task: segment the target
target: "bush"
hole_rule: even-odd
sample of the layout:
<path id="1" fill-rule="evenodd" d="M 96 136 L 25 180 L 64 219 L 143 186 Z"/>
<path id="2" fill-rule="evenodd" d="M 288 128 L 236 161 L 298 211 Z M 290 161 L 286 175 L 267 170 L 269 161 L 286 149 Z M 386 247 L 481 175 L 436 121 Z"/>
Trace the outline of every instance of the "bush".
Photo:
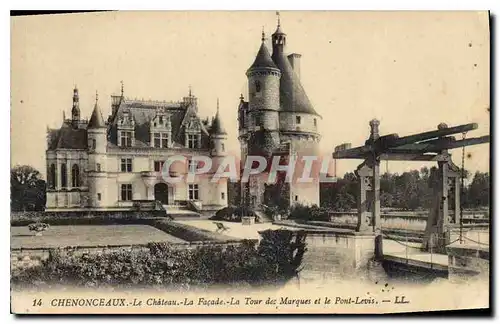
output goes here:
<path id="1" fill-rule="evenodd" d="M 302 233 L 293 241 L 293 232 L 284 230 L 263 232 L 261 243 L 257 249 L 254 241 L 244 241 L 239 245 L 221 245 L 205 246 L 194 249 L 178 249 L 166 243 L 150 243 L 148 251 L 126 250 L 103 254 L 90 254 L 78 255 L 62 253 L 58 250 L 52 250 L 48 259 L 39 266 L 16 271 L 11 274 L 11 282 L 14 287 L 32 287 L 49 288 L 55 285 L 64 285 L 94 287 L 109 287 L 118 288 L 135 287 L 185 289 L 197 287 L 207 287 L 224 284 L 237 285 L 251 285 L 278 284 L 286 281 L 298 273 L 305 247 L 305 237 Z"/>
<path id="2" fill-rule="evenodd" d="M 295 204 L 292 208 L 288 218 L 290 219 L 306 221 L 312 220 L 323 221 L 328 221 L 329 217 L 330 209 L 324 207 L 320 207 L 316 205 L 308 206 L 300 204 Z"/>
<path id="3" fill-rule="evenodd" d="M 239 222 L 243 221 L 241 219 L 242 211 L 240 207 L 230 206 L 228 206 L 217 211 L 215 215 L 209 218 L 210 220 L 219 221 Z"/>

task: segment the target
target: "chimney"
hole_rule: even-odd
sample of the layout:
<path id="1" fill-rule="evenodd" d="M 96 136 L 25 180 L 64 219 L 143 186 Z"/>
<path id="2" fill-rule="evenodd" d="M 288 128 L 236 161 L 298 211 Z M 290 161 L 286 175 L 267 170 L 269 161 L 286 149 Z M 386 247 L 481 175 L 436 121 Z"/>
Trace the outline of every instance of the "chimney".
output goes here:
<path id="1" fill-rule="evenodd" d="M 300 62 L 301 54 L 295 53 L 293 53 L 287 56 L 290 63 L 294 71 L 299 79 L 300 79 Z"/>

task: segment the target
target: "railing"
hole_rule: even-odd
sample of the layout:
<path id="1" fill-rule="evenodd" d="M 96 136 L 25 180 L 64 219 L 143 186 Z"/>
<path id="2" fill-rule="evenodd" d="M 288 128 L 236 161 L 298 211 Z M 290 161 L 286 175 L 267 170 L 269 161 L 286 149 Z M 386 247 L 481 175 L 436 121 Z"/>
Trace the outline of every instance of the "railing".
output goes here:
<path id="1" fill-rule="evenodd" d="M 201 212 L 201 202 L 197 201 L 189 200 L 186 201 L 188 209 L 192 210 L 199 213 Z"/>
<path id="2" fill-rule="evenodd" d="M 156 200 L 132 200 L 132 205 L 135 209 L 139 211 L 158 210 L 165 210 L 163 206 L 160 201 Z"/>

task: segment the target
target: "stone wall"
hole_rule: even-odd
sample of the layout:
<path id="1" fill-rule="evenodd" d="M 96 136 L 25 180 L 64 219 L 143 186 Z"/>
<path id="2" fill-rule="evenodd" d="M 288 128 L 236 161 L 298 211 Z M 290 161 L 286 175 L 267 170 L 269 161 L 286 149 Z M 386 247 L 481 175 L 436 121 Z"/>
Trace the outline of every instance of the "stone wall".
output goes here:
<path id="1" fill-rule="evenodd" d="M 303 263 L 303 268 L 300 274 L 300 280 L 317 282 L 322 280 L 357 278 L 367 274 L 367 270 L 374 257 L 374 235 L 364 235 L 347 231 L 336 230 L 327 230 L 329 231 L 305 229 L 306 237 L 306 246 L 307 250 L 304 256 Z"/>
<path id="2" fill-rule="evenodd" d="M 381 216 L 382 228 L 400 229 L 404 229 L 424 231 L 427 223 L 428 217 L 427 215 L 383 214 Z M 353 212 L 347 212 L 345 213 L 336 213 L 330 216 L 331 221 L 336 224 L 345 225 L 357 225 L 357 213 Z M 464 217 L 463 222 L 465 226 L 469 226 L 469 224 L 479 224 L 485 227 L 489 226 L 489 220 L 487 219 Z"/>

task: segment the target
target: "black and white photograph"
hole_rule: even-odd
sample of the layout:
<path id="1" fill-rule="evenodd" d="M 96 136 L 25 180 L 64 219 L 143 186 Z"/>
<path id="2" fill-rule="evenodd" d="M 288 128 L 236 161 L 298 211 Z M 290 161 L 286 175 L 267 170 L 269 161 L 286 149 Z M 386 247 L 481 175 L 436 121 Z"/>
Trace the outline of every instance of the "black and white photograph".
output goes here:
<path id="1" fill-rule="evenodd" d="M 490 63 L 491 15 L 486 11 L 104 11 L 10 16 L 10 279 L 11 313 L 19 314 L 376 314 L 490 309 L 490 227 L 492 219 L 490 165 Z"/>

